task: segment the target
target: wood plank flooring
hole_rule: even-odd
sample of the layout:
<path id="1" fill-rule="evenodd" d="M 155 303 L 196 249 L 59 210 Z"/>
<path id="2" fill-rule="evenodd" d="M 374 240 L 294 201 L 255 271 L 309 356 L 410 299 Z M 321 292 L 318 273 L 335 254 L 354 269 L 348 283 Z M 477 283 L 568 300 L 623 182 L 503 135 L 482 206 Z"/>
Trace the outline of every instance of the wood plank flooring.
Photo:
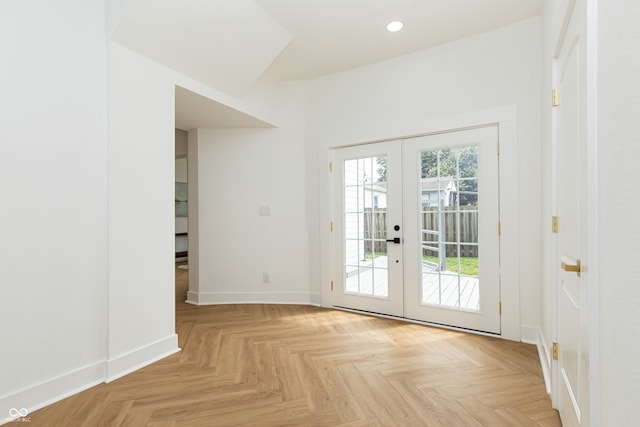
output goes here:
<path id="1" fill-rule="evenodd" d="M 503 340 L 427 327 L 393 320 L 307 306 L 285 305 L 229 305 L 197 307 L 183 303 L 185 270 L 176 270 L 178 279 L 176 313 L 180 352 L 111 383 L 100 385 L 30 414 L 32 426 L 352 426 L 561 426 L 546 394 L 535 347 Z"/>

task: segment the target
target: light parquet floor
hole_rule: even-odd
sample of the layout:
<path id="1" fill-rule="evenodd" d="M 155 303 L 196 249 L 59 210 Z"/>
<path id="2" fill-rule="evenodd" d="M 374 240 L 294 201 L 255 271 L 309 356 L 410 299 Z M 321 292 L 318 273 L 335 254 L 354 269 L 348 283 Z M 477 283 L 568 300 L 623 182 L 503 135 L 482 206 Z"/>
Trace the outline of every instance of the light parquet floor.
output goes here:
<path id="1" fill-rule="evenodd" d="M 561 426 L 546 394 L 535 347 L 492 338 L 439 329 L 392 320 L 315 307 L 290 305 L 229 305 L 197 307 L 183 303 L 177 302 L 177 330 L 182 351 L 113 382 L 100 385 L 30 414 L 32 426 L 354 426 Z M 182 298 L 184 274 L 177 270 L 178 283 L 177 298 Z"/>

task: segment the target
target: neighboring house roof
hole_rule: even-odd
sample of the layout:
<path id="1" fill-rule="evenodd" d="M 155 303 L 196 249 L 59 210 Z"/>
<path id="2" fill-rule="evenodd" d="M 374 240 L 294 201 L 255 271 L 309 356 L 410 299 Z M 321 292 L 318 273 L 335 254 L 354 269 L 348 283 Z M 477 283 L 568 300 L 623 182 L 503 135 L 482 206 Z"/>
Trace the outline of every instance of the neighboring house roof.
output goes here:
<path id="1" fill-rule="evenodd" d="M 443 190 L 456 191 L 456 188 L 453 176 L 445 176 L 447 177 L 433 178 L 425 178 L 421 179 L 421 192 L 434 192 L 439 190 Z"/>
<path id="2" fill-rule="evenodd" d="M 367 183 L 364 187 L 365 191 L 372 191 L 376 193 L 387 193 L 387 187 L 386 183 L 381 184 L 375 183 L 371 184 Z"/>

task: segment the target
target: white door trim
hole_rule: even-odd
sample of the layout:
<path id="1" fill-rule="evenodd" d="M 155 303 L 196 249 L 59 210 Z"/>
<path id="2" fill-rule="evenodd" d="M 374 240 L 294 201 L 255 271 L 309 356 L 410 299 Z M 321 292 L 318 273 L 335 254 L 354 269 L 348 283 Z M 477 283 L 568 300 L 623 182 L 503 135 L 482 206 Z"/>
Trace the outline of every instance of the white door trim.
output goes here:
<path id="1" fill-rule="evenodd" d="M 517 107 L 514 105 L 460 114 L 412 120 L 400 123 L 396 121 L 389 124 L 379 123 L 370 129 L 352 129 L 320 136 L 319 141 L 318 163 L 319 180 L 318 184 L 319 196 L 320 272 L 320 286 L 321 306 L 332 307 L 333 300 L 331 285 L 334 275 L 332 253 L 332 234 L 330 230 L 332 193 L 329 166 L 331 159 L 331 150 L 339 147 L 453 131 L 494 124 L 498 125 L 500 148 L 500 170 L 501 206 L 501 225 L 502 229 L 501 242 L 501 253 L 505 254 L 501 268 L 501 299 L 503 306 L 501 337 L 517 341 L 521 340 L 520 303 L 520 244 L 519 233 L 520 229 L 518 183 L 518 168 Z"/>

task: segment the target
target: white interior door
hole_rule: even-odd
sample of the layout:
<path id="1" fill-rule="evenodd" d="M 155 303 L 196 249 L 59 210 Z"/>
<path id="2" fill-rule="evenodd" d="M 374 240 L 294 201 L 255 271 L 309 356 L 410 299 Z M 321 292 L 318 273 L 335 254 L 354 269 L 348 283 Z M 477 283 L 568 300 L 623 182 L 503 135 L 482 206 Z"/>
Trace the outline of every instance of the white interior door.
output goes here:
<path id="1" fill-rule="evenodd" d="M 499 235 L 497 126 L 344 148 L 333 151 L 333 202 L 334 306 L 355 309 L 493 333 L 500 333 Z"/>
<path id="2" fill-rule="evenodd" d="M 338 149 L 333 152 L 333 211 L 334 306 L 349 308 L 396 316 L 403 316 L 403 254 L 401 241 L 402 225 L 401 141 L 389 141 Z"/>
<path id="3" fill-rule="evenodd" d="M 405 317 L 492 333 L 500 333 L 499 212 L 498 136 L 496 126 L 413 138 L 404 141 L 405 271 Z"/>
<path id="4" fill-rule="evenodd" d="M 588 426 L 589 389 L 588 374 L 587 313 L 587 289 L 584 280 L 587 261 L 587 208 L 586 185 L 587 181 L 586 114 L 586 91 L 584 69 L 586 71 L 584 30 L 585 16 L 585 1 L 578 0 L 575 4 L 556 62 L 557 70 L 557 87 L 559 94 L 559 104 L 556 109 L 557 169 L 557 202 L 558 230 L 557 243 L 558 323 L 557 340 L 559 349 L 557 372 L 558 407 L 564 426 Z"/>

